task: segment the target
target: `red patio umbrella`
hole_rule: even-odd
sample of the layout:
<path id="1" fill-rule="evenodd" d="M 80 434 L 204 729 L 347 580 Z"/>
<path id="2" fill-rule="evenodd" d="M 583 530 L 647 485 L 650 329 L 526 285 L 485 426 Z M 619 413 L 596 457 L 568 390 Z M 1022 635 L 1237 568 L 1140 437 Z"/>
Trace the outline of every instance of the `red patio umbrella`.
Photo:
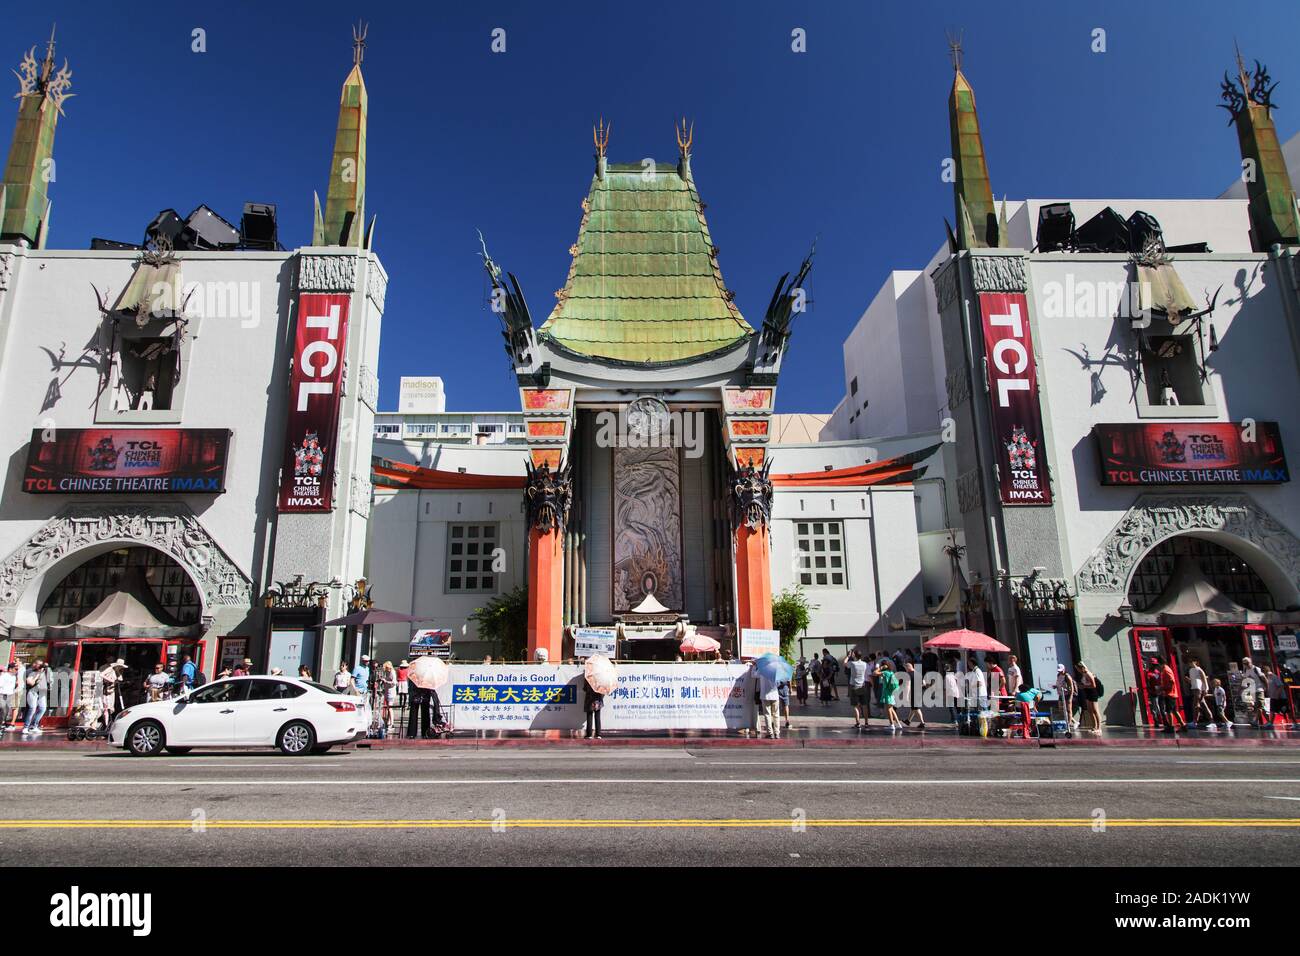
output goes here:
<path id="1" fill-rule="evenodd" d="M 924 643 L 923 647 L 932 648 L 1005 653 L 1011 649 L 987 634 L 964 628 L 942 633 Z"/>
<path id="2" fill-rule="evenodd" d="M 688 635 L 680 644 L 680 650 L 684 653 L 710 653 L 718 651 L 722 645 L 716 639 L 703 635 L 693 633 Z"/>

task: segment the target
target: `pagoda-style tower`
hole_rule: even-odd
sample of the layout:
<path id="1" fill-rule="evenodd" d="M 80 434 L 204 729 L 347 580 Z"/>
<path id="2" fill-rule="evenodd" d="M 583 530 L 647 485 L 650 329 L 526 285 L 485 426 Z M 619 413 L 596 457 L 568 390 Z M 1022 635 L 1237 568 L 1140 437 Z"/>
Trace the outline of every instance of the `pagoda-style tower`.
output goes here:
<path id="1" fill-rule="evenodd" d="M 354 64 L 342 87 L 338 122 L 323 221 L 317 197 L 312 245 L 359 247 L 365 245 L 364 226 L 365 203 L 367 95 L 361 68 L 364 52 L 367 27 L 360 25 L 353 30 Z"/>
<path id="2" fill-rule="evenodd" d="M 53 29 L 43 61 L 37 64 L 34 47 L 24 56 L 18 72 L 20 83 L 18 116 L 0 190 L 0 240 L 23 240 L 35 247 L 45 247 L 48 232 L 50 204 L 47 187 L 53 172 L 53 145 L 57 119 L 62 113 L 62 102 L 71 95 L 67 92 L 72 76 L 66 61 L 57 74 L 54 69 L 55 42 Z"/>
<path id="3" fill-rule="evenodd" d="M 973 89 L 961 70 L 961 46 L 959 41 L 950 40 L 954 77 L 949 103 L 952 160 L 955 166 L 954 192 L 957 236 L 959 248 L 966 249 L 997 247 L 1005 240 L 994 206 Z"/>
<path id="4" fill-rule="evenodd" d="M 1230 124 L 1236 125 L 1246 183 L 1252 227 L 1252 246 L 1256 252 L 1266 252 L 1273 244 L 1300 245 L 1300 223 L 1297 216 L 1296 198 L 1271 116 L 1271 93 L 1276 84 L 1272 83 L 1265 67 L 1256 62 L 1253 77 L 1248 73 L 1239 51 L 1236 55 L 1238 74 L 1234 81 L 1225 74 L 1222 89 L 1223 107 L 1230 112 Z"/>

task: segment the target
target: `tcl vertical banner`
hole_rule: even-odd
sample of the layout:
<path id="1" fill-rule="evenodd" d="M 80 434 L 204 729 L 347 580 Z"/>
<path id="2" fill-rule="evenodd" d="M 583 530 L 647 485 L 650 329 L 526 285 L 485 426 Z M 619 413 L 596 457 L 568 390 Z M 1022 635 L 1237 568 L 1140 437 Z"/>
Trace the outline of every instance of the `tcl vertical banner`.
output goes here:
<path id="1" fill-rule="evenodd" d="M 349 302 L 349 294 L 303 294 L 299 297 L 288 415 L 279 497 L 279 512 L 326 512 L 332 509 L 332 498 Z"/>
<path id="2" fill-rule="evenodd" d="M 992 421 L 1000 481 L 1001 500 L 1004 505 L 1044 505 L 1052 502 L 1047 470 L 1034 353 L 1028 318 L 1027 299 L 1023 293 L 981 293 L 979 297 L 992 410 Z"/>

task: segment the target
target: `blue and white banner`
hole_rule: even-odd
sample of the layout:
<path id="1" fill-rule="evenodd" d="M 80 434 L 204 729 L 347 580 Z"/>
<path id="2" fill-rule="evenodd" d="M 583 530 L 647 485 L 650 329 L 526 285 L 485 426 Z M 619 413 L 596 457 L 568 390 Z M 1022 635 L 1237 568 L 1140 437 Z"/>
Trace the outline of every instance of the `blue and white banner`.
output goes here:
<path id="1" fill-rule="evenodd" d="M 574 656 L 580 658 L 585 658 L 599 654 L 613 658 L 616 654 L 617 639 L 615 630 L 611 628 L 576 628 L 574 632 L 575 649 Z"/>
<path id="2" fill-rule="evenodd" d="M 734 662 L 695 664 L 618 664 L 619 683 L 615 690 L 604 698 L 602 713 L 602 730 L 739 729 L 750 727 L 753 717 L 753 675 L 747 664 Z M 451 667 L 451 682 L 437 691 L 443 708 L 449 708 L 456 730 L 580 729 L 585 723 L 583 667 L 576 665 L 492 665 L 456 664 Z"/>

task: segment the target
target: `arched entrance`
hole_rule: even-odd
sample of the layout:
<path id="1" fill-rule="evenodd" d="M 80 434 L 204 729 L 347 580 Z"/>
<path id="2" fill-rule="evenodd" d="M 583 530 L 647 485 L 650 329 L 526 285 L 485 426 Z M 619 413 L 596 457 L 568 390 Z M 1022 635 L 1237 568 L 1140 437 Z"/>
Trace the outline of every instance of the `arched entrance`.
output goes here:
<path id="1" fill-rule="evenodd" d="M 1269 719 L 1289 720 L 1294 711 L 1289 688 L 1300 690 L 1300 649 L 1296 642 L 1297 615 L 1277 610 L 1283 606 L 1267 579 L 1278 580 L 1280 569 L 1271 566 L 1267 556 L 1247 542 L 1219 532 L 1192 532 L 1165 537 L 1146 552 L 1133 568 L 1125 595 L 1133 616 L 1132 640 L 1142 711 L 1149 725 L 1162 720 L 1155 700 L 1162 695 L 1160 674 L 1166 664 L 1175 677 L 1171 695 L 1187 724 L 1251 723 L 1255 716 L 1253 699 L 1243 691 L 1243 659 L 1249 657 L 1254 664 L 1281 676 L 1287 688 L 1270 707 Z M 1223 691 L 1216 709 L 1216 687 Z"/>
<path id="2" fill-rule="evenodd" d="M 44 659 L 52 671 L 48 716 L 55 726 L 71 719 L 79 724 L 99 713 L 101 697 L 95 675 L 122 661 L 110 709 L 115 710 L 170 692 L 184 673 L 187 660 L 197 669 L 202 667 L 205 647 L 202 592 L 188 570 L 170 554 L 145 544 L 103 544 L 74 553 L 55 563 L 40 584 L 38 621 L 35 625 L 11 627 L 9 659 L 23 670 Z M 163 687 L 163 674 L 171 685 Z"/>

